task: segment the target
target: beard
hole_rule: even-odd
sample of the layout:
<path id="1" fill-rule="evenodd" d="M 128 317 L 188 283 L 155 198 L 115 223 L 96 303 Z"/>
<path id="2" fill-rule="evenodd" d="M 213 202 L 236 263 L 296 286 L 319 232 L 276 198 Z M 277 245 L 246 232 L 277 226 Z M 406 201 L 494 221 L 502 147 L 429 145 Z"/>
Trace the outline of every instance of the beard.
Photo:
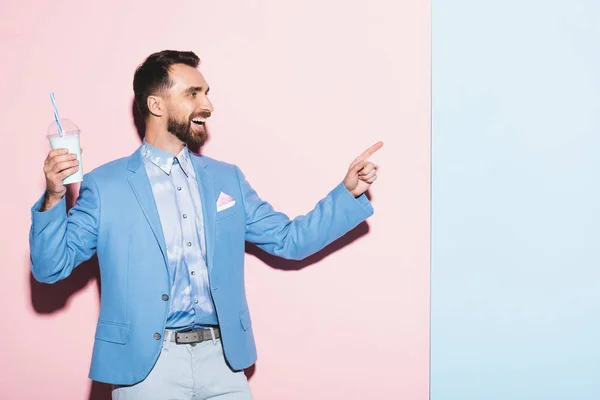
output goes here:
<path id="1" fill-rule="evenodd" d="M 186 120 L 177 120 L 174 118 L 168 118 L 167 130 L 183 142 L 189 147 L 199 147 L 203 146 L 207 138 L 205 124 L 197 127 L 201 128 L 195 131 L 192 127 L 192 119 L 197 117 L 195 116 L 191 116 Z"/>

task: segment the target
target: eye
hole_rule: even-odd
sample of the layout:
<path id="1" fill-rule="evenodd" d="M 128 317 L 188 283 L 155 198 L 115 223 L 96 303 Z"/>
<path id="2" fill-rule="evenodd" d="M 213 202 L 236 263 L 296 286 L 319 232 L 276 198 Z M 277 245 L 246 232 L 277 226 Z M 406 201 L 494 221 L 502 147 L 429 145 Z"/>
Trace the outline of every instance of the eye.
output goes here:
<path id="1" fill-rule="evenodd" d="M 193 93 L 192 91 L 189 95 L 190 97 L 195 98 L 197 94 L 195 91 Z"/>

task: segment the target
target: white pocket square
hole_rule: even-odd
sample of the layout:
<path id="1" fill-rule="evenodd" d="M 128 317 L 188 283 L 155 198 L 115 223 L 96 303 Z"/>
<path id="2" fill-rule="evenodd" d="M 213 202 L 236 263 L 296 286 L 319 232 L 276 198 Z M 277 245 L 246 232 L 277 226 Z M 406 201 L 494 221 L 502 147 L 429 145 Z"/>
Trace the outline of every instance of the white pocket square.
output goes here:
<path id="1" fill-rule="evenodd" d="M 236 202 L 230 196 L 225 193 L 221 192 L 218 199 L 216 204 L 217 206 L 217 212 L 219 212 L 225 210 L 234 206 Z"/>

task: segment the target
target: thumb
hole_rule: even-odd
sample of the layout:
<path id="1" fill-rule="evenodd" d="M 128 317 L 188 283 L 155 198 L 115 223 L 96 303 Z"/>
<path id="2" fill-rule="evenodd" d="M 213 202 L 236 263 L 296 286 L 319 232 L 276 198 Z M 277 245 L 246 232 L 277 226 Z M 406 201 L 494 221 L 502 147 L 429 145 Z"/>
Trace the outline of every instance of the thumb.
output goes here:
<path id="1" fill-rule="evenodd" d="M 359 172 L 359 171 L 363 169 L 365 165 L 365 162 L 362 160 L 356 163 L 351 167 L 350 172 L 357 175 Z"/>

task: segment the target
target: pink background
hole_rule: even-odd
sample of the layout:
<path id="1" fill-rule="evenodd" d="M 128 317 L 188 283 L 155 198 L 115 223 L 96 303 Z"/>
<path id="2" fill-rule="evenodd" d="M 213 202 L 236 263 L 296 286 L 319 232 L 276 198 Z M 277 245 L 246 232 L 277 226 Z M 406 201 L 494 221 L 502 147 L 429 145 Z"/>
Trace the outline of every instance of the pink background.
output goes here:
<path id="1" fill-rule="evenodd" d="M 4 151 L 0 237 L 2 273 L 0 296 L 2 302 L 0 398 L 103 399 L 108 392 L 104 386 L 90 383 L 87 376 L 99 303 L 96 265 L 89 261 L 66 280 L 55 285 L 41 285 L 30 278 L 28 259 L 29 208 L 44 190 L 42 164 L 49 147 L 44 135 L 52 116 L 48 92 L 55 91 L 61 116 L 74 120 L 83 129 L 84 171 L 133 152 L 140 142 L 131 116 L 133 69 L 151 52 L 167 48 L 195 51 L 202 59 L 201 69 L 209 83 L 215 112 L 209 126 L 212 137 L 203 150 L 206 155 L 238 164 L 261 196 L 292 217 L 307 211 L 342 179 L 351 160 L 372 143 L 382 139 L 386 146 L 373 158 L 382 168 L 371 195 L 377 213 L 364 225 L 315 258 L 299 264 L 281 262 L 251 249 L 247 257 L 247 286 L 259 354 L 257 365 L 248 374 L 256 399 L 428 399 L 429 325 L 430 1 L 371 1 L 313 0 L 293 3 L 274 0 L 225 2 L 106 1 L 102 2 L 3 0 L 0 7 L 0 147 Z"/>

